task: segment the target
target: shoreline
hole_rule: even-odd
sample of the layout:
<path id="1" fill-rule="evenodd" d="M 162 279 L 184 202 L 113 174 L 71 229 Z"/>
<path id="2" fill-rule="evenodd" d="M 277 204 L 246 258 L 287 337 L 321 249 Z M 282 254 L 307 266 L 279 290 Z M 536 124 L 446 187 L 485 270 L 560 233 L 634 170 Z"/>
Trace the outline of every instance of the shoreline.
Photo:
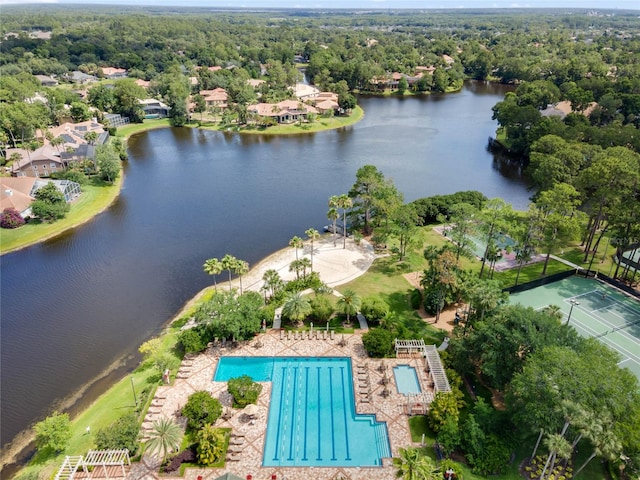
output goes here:
<path id="1" fill-rule="evenodd" d="M 340 242 L 334 247 L 332 234 L 326 234 L 314 241 L 314 266 L 320 269 L 324 267 L 318 257 L 325 261 L 325 274 L 334 279 L 327 284 L 337 286 L 365 273 L 376 258 L 371 245 L 364 240 L 357 246 L 351 238 L 347 239 L 347 248 L 343 248 Z M 139 364 L 140 358 L 130 354 L 124 353 L 88 382 L 66 397 L 55 402 L 58 408 L 71 414 L 72 423 L 102 397 L 106 395 Z M 283 279 L 293 279 L 296 275 L 288 270 L 288 265 L 296 256 L 295 248 L 285 246 L 260 260 L 243 277 L 243 291 L 259 291 L 264 271 L 271 269 L 278 270 Z M 32 445 L 35 438 L 32 428 L 20 431 L 10 442 L 3 445 L 0 470 L 3 474 L 14 475 L 27 465 L 35 450 Z M 159 327 L 159 332 L 148 337 L 145 341 L 165 335 L 173 324 L 189 313 L 205 295 L 216 287 L 212 284 L 200 290 L 187 300 L 180 309 Z M 305 240 L 301 255 L 310 255 L 310 240 Z M 108 383 L 107 389 L 84 396 L 94 388 L 99 388 L 101 383 Z M 228 290 L 228 281 L 218 282 L 218 288 Z M 235 277 L 231 283 L 231 288 L 239 288 L 239 278 Z M 342 273 L 337 277 L 334 270 L 338 269 Z"/>

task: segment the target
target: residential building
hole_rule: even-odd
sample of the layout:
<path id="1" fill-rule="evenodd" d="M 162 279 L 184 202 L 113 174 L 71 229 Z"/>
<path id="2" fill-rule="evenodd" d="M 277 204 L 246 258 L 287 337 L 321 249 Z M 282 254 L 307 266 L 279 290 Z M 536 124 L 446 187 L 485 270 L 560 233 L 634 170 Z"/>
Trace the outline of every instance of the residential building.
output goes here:
<path id="1" fill-rule="evenodd" d="M 290 100 L 285 100 L 276 104 L 268 103 L 261 103 L 247 106 L 247 111 L 260 117 L 274 118 L 279 124 L 293 123 L 300 121 L 306 121 L 309 114 L 317 114 L 318 110 L 314 107 L 298 101 Z"/>
<path id="2" fill-rule="evenodd" d="M 156 99 L 151 98 L 139 101 L 145 113 L 145 118 L 166 118 L 169 114 L 170 107 L 160 101 Z"/>
<path id="3" fill-rule="evenodd" d="M 211 108 L 216 107 L 222 109 L 227 108 L 228 104 L 228 95 L 225 89 L 221 88 L 217 88 L 212 90 L 202 90 L 198 93 L 204 98 L 207 108 Z"/>
<path id="4" fill-rule="evenodd" d="M 35 199 L 35 193 L 41 188 L 52 182 L 64 196 L 67 203 L 71 202 L 81 195 L 81 190 L 80 185 L 76 182 L 65 180 L 41 180 L 34 177 L 0 177 L 0 212 L 7 208 L 14 208 L 24 218 L 31 216 L 31 204 Z"/>
<path id="5" fill-rule="evenodd" d="M 112 79 L 119 79 L 127 77 L 127 71 L 126 69 L 111 67 L 102 67 L 101 69 L 103 74 L 105 78 Z"/>
<path id="6" fill-rule="evenodd" d="M 42 86 L 47 87 L 54 87 L 58 85 L 58 81 L 52 77 L 51 76 L 43 75 L 35 75 L 35 76 L 40 82 Z"/>

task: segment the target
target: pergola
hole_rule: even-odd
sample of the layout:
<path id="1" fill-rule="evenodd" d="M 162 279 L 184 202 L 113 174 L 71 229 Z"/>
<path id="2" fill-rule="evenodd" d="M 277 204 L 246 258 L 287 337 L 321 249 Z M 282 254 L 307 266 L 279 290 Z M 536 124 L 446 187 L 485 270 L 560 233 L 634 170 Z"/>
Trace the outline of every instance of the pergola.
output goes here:
<path id="1" fill-rule="evenodd" d="M 90 450 L 85 457 L 81 456 L 67 456 L 64 461 L 55 477 L 55 480 L 73 480 L 77 472 L 81 469 L 83 473 L 83 477 L 95 478 L 99 477 L 108 479 L 115 478 L 126 478 L 125 465 L 130 465 L 129 449 L 122 450 L 104 450 L 98 451 Z M 101 470 L 94 467 L 102 467 Z M 91 466 L 91 471 L 87 468 Z"/>
<path id="2" fill-rule="evenodd" d="M 424 349 L 426 368 L 429 378 L 433 385 L 435 393 L 442 392 L 450 392 L 451 390 L 445 371 L 440 359 L 439 354 L 435 345 L 427 345 Z"/>
<path id="3" fill-rule="evenodd" d="M 423 339 L 400 340 L 396 338 L 395 341 L 395 345 L 396 357 L 403 356 L 412 356 L 416 354 L 422 356 L 425 348 L 425 344 Z"/>

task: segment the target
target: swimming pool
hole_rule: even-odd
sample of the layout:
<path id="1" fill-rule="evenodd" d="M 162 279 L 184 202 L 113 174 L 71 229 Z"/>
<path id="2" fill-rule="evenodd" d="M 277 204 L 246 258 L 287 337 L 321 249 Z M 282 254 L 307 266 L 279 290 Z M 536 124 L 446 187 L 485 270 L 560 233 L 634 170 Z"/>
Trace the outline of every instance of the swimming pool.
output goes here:
<path id="1" fill-rule="evenodd" d="M 415 368 L 408 365 L 397 365 L 393 370 L 398 392 L 405 395 L 415 393 L 420 393 L 422 392 Z"/>
<path id="2" fill-rule="evenodd" d="M 263 466 L 338 466 L 342 467 L 381 466 L 383 457 L 391 457 L 387 427 L 385 422 L 377 422 L 374 415 L 356 414 L 353 389 L 351 359 L 340 357 L 221 357 L 213 381 L 226 381 L 230 378 L 247 374 L 257 381 L 272 381 L 272 390 L 263 457 Z"/>

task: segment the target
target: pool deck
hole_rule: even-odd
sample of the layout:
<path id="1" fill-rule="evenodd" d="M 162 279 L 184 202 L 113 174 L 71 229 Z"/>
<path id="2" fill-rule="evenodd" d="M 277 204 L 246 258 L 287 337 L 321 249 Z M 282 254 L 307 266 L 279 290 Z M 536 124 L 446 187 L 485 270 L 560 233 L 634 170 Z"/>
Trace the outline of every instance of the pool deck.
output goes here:
<path id="1" fill-rule="evenodd" d="M 161 417 L 178 418 L 177 413 L 193 392 L 204 390 L 211 392 L 212 396 L 219 399 L 230 413 L 217 421 L 215 426 L 231 428 L 235 442 L 241 444 L 230 448 L 238 450 L 237 455 L 227 451 L 227 460 L 225 468 L 187 468 L 183 477 L 158 474 L 159 459 L 144 455 L 141 461 L 133 464 L 127 478 L 132 479 L 160 479 L 213 480 L 229 471 L 243 479 L 250 473 L 254 480 L 270 480 L 275 473 L 277 479 L 298 480 L 308 479 L 331 480 L 341 477 L 353 480 L 382 480 L 396 477 L 390 458 L 384 458 L 382 467 L 262 467 L 262 460 L 271 392 L 271 382 L 265 382 L 258 400 L 258 413 L 252 419 L 241 410 L 230 408 L 232 400 L 226 389 L 226 382 L 213 382 L 212 378 L 220 356 L 316 356 L 351 357 L 352 361 L 354 389 L 357 413 L 375 414 L 378 421 L 386 421 L 392 454 L 397 457 L 399 448 L 412 445 L 405 407 L 407 403 L 405 396 L 398 394 L 392 368 L 397 365 L 409 365 L 415 367 L 423 392 L 430 391 L 423 362 L 420 358 L 369 359 L 362 345 L 360 334 L 338 334 L 333 338 L 293 339 L 281 338 L 279 332 L 272 330 L 234 348 L 211 348 L 205 353 L 185 359 L 173 384 L 158 388 L 142 427 L 143 432 L 150 427 L 153 421 Z M 382 395 L 386 388 L 389 395 Z M 359 392 L 370 389 L 368 394 Z M 389 382 L 384 385 L 383 378 Z"/>

